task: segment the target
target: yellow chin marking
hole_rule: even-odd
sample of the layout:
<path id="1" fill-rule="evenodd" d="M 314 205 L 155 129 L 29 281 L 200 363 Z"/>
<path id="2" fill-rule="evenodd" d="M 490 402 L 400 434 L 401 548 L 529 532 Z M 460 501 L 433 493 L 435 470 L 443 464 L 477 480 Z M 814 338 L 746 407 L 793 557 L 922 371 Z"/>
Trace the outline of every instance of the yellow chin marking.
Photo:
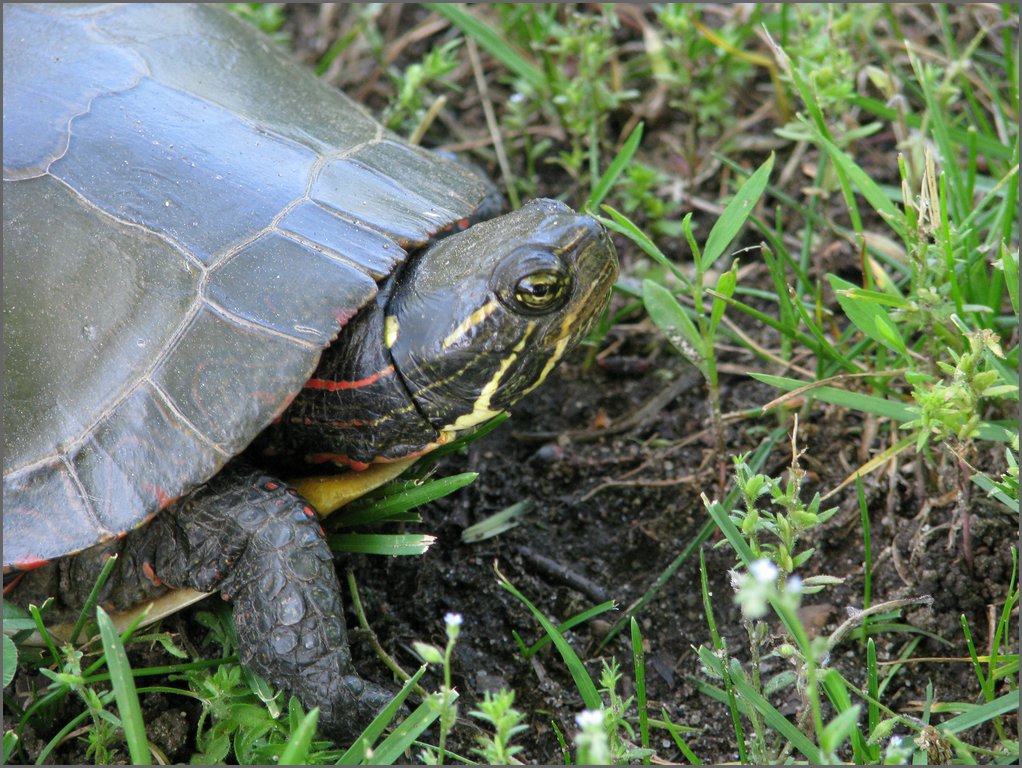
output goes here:
<path id="1" fill-rule="evenodd" d="M 396 316 L 386 316 L 384 322 L 384 340 L 385 344 L 388 349 L 392 348 L 398 338 L 399 324 Z"/>
<path id="2" fill-rule="evenodd" d="M 509 352 L 492 378 L 482 389 L 470 412 L 462 415 L 451 424 L 444 428 L 443 432 L 459 432 L 478 425 L 487 421 L 500 414 L 502 411 L 491 408 L 491 402 L 504 376 L 524 348 L 534 329 L 536 322 L 530 322 L 526 328 L 519 343 Z"/>
<path id="3" fill-rule="evenodd" d="M 496 299 L 491 299 L 461 322 L 442 342 L 442 349 L 448 349 L 456 344 L 461 338 L 465 337 L 472 328 L 480 324 L 497 309 L 498 303 Z"/>

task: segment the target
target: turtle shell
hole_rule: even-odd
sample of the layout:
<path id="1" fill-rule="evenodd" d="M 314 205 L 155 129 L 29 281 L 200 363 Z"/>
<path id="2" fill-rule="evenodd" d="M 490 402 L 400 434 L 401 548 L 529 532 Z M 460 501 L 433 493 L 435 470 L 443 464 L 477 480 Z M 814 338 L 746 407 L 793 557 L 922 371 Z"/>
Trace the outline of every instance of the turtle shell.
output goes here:
<path id="1" fill-rule="evenodd" d="M 214 5 L 16 6 L 4 4 L 3 242 L 4 398 L 3 565 L 25 567 L 77 551 L 125 532 L 213 475 L 282 411 L 312 373 L 323 350 L 408 253 L 473 215 L 489 192 L 485 182 L 459 164 L 436 157 L 387 133 L 356 104 L 297 65 L 256 29 Z"/>

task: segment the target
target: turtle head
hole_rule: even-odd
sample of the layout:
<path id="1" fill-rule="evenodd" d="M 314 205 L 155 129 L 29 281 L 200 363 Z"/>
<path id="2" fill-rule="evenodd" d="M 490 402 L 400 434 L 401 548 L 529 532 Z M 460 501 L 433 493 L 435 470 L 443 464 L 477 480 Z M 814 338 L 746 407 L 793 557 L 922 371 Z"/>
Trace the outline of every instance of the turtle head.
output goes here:
<path id="1" fill-rule="evenodd" d="M 414 260 L 398 275 L 385 310 L 384 335 L 393 363 L 420 414 L 444 436 L 469 429 L 501 413 L 541 383 L 565 353 L 587 335 L 606 306 L 618 271 L 616 254 L 604 228 L 591 217 L 578 214 L 560 202 L 542 199 L 532 201 L 515 212 L 484 222 L 435 243 Z"/>

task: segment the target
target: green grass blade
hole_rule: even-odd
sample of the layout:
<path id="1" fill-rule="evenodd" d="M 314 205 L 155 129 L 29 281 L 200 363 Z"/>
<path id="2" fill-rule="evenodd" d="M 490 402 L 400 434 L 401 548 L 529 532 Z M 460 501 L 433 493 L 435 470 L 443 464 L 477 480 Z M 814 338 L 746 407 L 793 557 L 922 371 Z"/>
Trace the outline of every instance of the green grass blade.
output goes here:
<path id="1" fill-rule="evenodd" d="M 875 181 L 847 154 L 824 136 L 818 135 L 816 139 L 827 152 L 837 168 L 851 181 L 869 204 L 904 241 L 907 234 L 903 216 L 891 199 Z M 845 195 L 850 197 L 852 190 L 848 189 Z"/>
<path id="2" fill-rule="evenodd" d="M 906 422 L 916 417 L 916 413 L 907 405 L 883 398 L 845 390 L 828 386 L 806 388 L 805 395 L 826 402 L 866 413 L 872 413 L 902 422 Z M 1011 442 L 1015 433 L 1000 424 L 985 422 L 978 427 L 977 436 L 982 439 L 998 442 Z M 783 377 L 752 372 L 748 375 L 762 382 L 786 391 L 804 388 L 811 383 Z"/>
<path id="3" fill-rule="evenodd" d="M 390 765 L 400 761 L 405 752 L 440 715 L 442 710 L 443 694 L 433 693 L 414 710 L 411 715 L 397 725 L 384 741 L 379 744 L 365 760 L 365 764 L 374 765 Z M 451 691 L 447 695 L 452 703 L 458 698 L 457 691 Z"/>
<path id="4" fill-rule="evenodd" d="M 76 645 L 81 631 L 97 603 L 100 592 L 117 562 L 118 556 L 115 552 L 105 562 L 80 612 L 69 638 L 69 644 Z"/>
<path id="5" fill-rule="evenodd" d="M 644 129 L 644 124 L 640 121 L 628 136 L 621 149 L 606 170 L 594 185 L 586 205 L 586 209 L 593 210 L 598 208 L 620 175 L 631 161 L 640 143 Z"/>
<path id="6" fill-rule="evenodd" d="M 766 187 L 775 157 L 772 152 L 767 160 L 749 177 L 725 208 L 713 226 L 706 240 L 701 259 L 701 269 L 705 272 L 713 265 L 731 243 L 745 224 Z"/>
<path id="7" fill-rule="evenodd" d="M 519 524 L 519 518 L 531 511 L 535 505 L 532 500 L 527 499 L 515 503 L 477 523 L 463 530 L 461 537 L 462 543 L 476 543 L 494 537 L 515 527 Z"/>
<path id="8" fill-rule="evenodd" d="M 641 633 L 637 620 L 632 616 L 631 623 L 631 639 L 636 692 L 636 705 L 639 716 L 640 742 L 642 748 L 648 750 L 650 746 L 649 719 L 647 705 L 645 666 L 645 659 Z M 642 758 L 644 764 L 650 764 L 650 758 L 648 754 Z"/>
<path id="9" fill-rule="evenodd" d="M 999 716 L 1018 711 L 1020 702 L 1019 691 L 1016 689 L 1005 694 L 992 701 L 971 708 L 964 712 L 941 723 L 941 729 L 951 733 L 958 733 L 981 725 Z"/>
<path id="10" fill-rule="evenodd" d="M 4 765 L 9 765 L 13 762 L 12 758 L 19 741 L 18 735 L 12 730 L 8 730 L 3 735 L 2 760 Z"/>
<path id="11" fill-rule="evenodd" d="M 871 295 L 878 292 L 868 292 L 871 296 L 867 296 L 862 292 L 858 292 L 853 284 L 829 273 L 827 277 L 844 313 L 860 332 L 872 340 L 885 346 L 903 357 L 908 354 L 905 342 L 897 330 L 897 324 L 883 308 L 881 303 L 872 299 Z"/>
<path id="12" fill-rule="evenodd" d="M 884 120 L 891 121 L 903 120 L 910 128 L 917 129 L 924 128 L 928 118 L 914 113 L 903 114 L 883 101 L 875 98 L 853 94 L 848 97 L 850 104 Z M 1014 155 L 1011 147 L 999 141 L 994 137 L 979 133 L 975 139 L 977 150 L 989 158 L 1009 162 L 1013 161 Z M 948 134 L 954 143 L 960 146 L 965 146 L 969 140 L 969 129 L 957 128 L 950 128 Z"/>
<path id="13" fill-rule="evenodd" d="M 681 726 L 675 725 L 670 719 L 665 707 L 661 707 L 661 711 L 662 721 L 653 721 L 655 725 L 662 728 L 668 732 L 677 747 L 690 765 L 702 765 L 702 762 L 679 734 L 684 730 L 694 731 L 698 732 L 697 729 L 685 729 Z"/>
<path id="14" fill-rule="evenodd" d="M 101 607 L 97 607 L 96 616 L 107 664 L 111 677 L 111 682 L 128 748 L 133 763 L 137 765 L 151 765 L 147 737 L 133 677 L 123 645 L 108 614 Z"/>
<path id="15" fill-rule="evenodd" d="M 1004 274 L 1005 285 L 1008 291 L 1012 306 L 1015 315 L 1018 316 L 1019 312 L 1019 274 L 1018 255 L 1002 242 L 1000 248 L 1000 258 L 997 262 Z"/>
<path id="16" fill-rule="evenodd" d="M 867 717 L 867 733 L 873 733 L 880 721 L 877 661 L 875 644 L 872 638 L 867 639 L 867 662 L 866 666 L 868 706 Z M 880 750 L 878 745 L 870 745 L 870 762 L 875 763 L 879 760 Z"/>
<path id="17" fill-rule="evenodd" d="M 527 55 L 511 46 L 504 35 L 470 13 L 461 4 L 437 3 L 424 3 L 425 7 L 445 17 L 467 35 L 471 37 L 515 74 L 525 80 L 539 93 L 547 93 L 547 80 L 542 71 L 528 60 Z"/>
<path id="18" fill-rule="evenodd" d="M 435 541 L 435 536 L 424 534 L 334 534 L 326 537 L 331 550 L 389 556 L 415 556 L 424 554 Z"/>
<path id="19" fill-rule="evenodd" d="M 613 600 L 608 600 L 583 611 L 568 619 L 557 626 L 557 630 L 561 634 L 606 612 L 616 610 L 618 604 Z M 545 635 L 530 646 L 526 647 L 524 643 L 520 643 L 521 650 L 527 659 L 550 643 L 552 639 L 549 635 Z"/>
<path id="20" fill-rule="evenodd" d="M 379 522 L 445 496 L 470 484 L 477 478 L 478 473 L 466 472 L 421 483 L 409 483 L 403 485 L 403 489 L 379 499 L 355 502 L 334 515 L 336 522 L 331 524 L 348 527 Z"/>
<path id="21" fill-rule="evenodd" d="M 731 680 L 740 695 L 739 701 L 747 707 L 755 707 L 767 724 L 785 738 L 812 763 L 819 764 L 823 762 L 821 751 L 802 731 L 782 714 L 753 687 L 745 678 L 737 663 L 731 663 Z"/>
<path id="22" fill-rule="evenodd" d="M 495 567 L 497 573 L 500 586 L 512 594 L 529 609 L 551 639 L 566 665 L 571 675 L 587 709 L 599 709 L 602 705 L 596 686 L 583 664 L 575 652 L 550 620 L 534 605 Z"/>
<path id="23" fill-rule="evenodd" d="M 715 501 L 706 507 L 713 521 L 723 534 L 745 567 L 757 559 L 743 536 L 723 505 L 719 502 Z"/>
<path id="24" fill-rule="evenodd" d="M 825 692 L 838 714 L 844 720 L 834 719 L 825 727 L 825 732 L 834 737 L 833 743 L 822 745 L 827 752 L 835 752 L 843 739 L 841 731 L 850 736 L 853 750 L 853 757 L 856 764 L 866 764 L 874 762 L 866 737 L 856 725 L 857 718 L 861 708 L 857 705 L 853 705 L 845 681 L 836 669 L 830 668 L 823 673 L 823 685 Z"/>
<path id="25" fill-rule="evenodd" d="M 386 729 L 397 716 L 401 706 L 415 688 L 429 666 L 424 663 L 405 683 L 397 694 L 363 731 L 355 742 L 341 757 L 336 763 L 340 765 L 355 765 L 363 762 L 373 746 Z"/>
<path id="26" fill-rule="evenodd" d="M 667 257 L 644 232 L 623 214 L 608 205 L 602 205 L 602 209 L 612 218 L 596 217 L 604 226 L 629 238 L 657 263 L 669 270 L 687 289 L 691 289 L 692 284 L 687 275 L 672 262 Z"/>
<path id="27" fill-rule="evenodd" d="M 651 280 L 643 280 L 643 301 L 648 314 L 670 343 L 690 362 L 706 375 L 706 350 L 703 338 L 685 310 L 667 288 Z"/>
<path id="28" fill-rule="evenodd" d="M 725 653 L 725 645 L 718 631 L 712 604 L 704 553 L 700 548 L 699 557 L 701 594 L 704 611 L 704 616 L 709 629 L 714 652 L 720 654 Z M 743 765 L 748 762 L 746 740 L 740 716 L 740 711 L 727 670 L 720 663 L 719 674 L 725 685 L 726 701 L 730 714 L 740 761 Z"/>
<path id="29" fill-rule="evenodd" d="M 304 716 L 298 727 L 291 732 L 288 742 L 278 761 L 278 765 L 304 765 L 309 762 L 308 755 L 314 736 L 315 738 L 319 714 L 319 708 L 314 708 Z"/>

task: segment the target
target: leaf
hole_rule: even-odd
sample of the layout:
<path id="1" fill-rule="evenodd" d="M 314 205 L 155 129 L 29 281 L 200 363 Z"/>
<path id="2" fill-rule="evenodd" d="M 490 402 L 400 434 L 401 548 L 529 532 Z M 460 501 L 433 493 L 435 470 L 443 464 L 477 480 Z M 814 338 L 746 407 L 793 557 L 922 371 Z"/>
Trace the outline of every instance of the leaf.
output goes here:
<path id="1" fill-rule="evenodd" d="M 727 306 L 727 299 L 731 298 L 737 286 L 737 260 L 729 270 L 721 274 L 715 288 L 715 292 L 724 298 L 714 298 L 712 306 L 708 333 L 708 337 L 712 338 Z"/>
<path id="2" fill-rule="evenodd" d="M 748 712 L 750 707 L 754 707 L 761 715 L 767 724 L 785 738 L 808 759 L 810 763 L 819 764 L 823 762 L 821 751 L 799 728 L 792 723 L 761 695 L 746 679 L 737 662 L 732 661 L 731 670 L 731 679 L 739 695 L 738 700 L 742 709 Z"/>
<path id="3" fill-rule="evenodd" d="M 121 721 L 132 762 L 137 765 L 150 765 L 150 753 L 140 706 L 134 680 L 124 647 L 109 616 L 102 607 L 96 607 L 96 616 L 111 682 Z"/>
<path id="4" fill-rule="evenodd" d="M 384 741 L 363 759 L 365 764 L 388 765 L 399 762 L 404 753 L 412 744 L 441 714 L 444 696 L 439 693 L 433 693 L 425 700 L 404 720 L 397 725 Z M 449 700 L 456 700 L 458 695 L 455 690 L 447 693 Z"/>
<path id="5" fill-rule="evenodd" d="M 470 13 L 459 4 L 445 3 L 424 3 L 425 7 L 445 17 L 465 33 L 470 36 L 517 75 L 528 82 L 539 94 L 548 92 L 547 79 L 541 70 L 529 60 L 524 53 L 513 48 L 503 35 Z"/>
<path id="6" fill-rule="evenodd" d="M 941 723 L 941 729 L 948 733 L 958 733 L 983 724 L 995 717 L 1013 712 L 1018 713 L 1020 700 L 1019 691 L 1015 689 L 993 700 L 969 709 Z"/>
<path id="7" fill-rule="evenodd" d="M 893 419 L 900 422 L 908 422 L 916 418 L 917 412 L 911 406 L 883 398 L 824 385 L 816 386 L 812 383 L 774 375 L 749 372 L 751 377 L 785 391 L 804 390 L 805 396 L 866 413 L 871 413 Z M 976 435 L 981 439 L 1007 443 L 1012 441 L 1017 433 L 998 423 L 984 422 L 979 425 Z"/>
<path id="8" fill-rule="evenodd" d="M 881 215 L 892 229 L 904 240 L 905 234 L 904 217 L 884 191 L 853 159 L 821 133 L 814 138 L 827 152 L 836 166 L 846 173 L 849 179 L 874 210 Z"/>
<path id="9" fill-rule="evenodd" d="M 426 552 L 435 541 L 435 536 L 424 534 L 335 534 L 326 537 L 330 548 L 336 551 L 342 551 L 390 556 L 395 555 L 421 555 Z"/>
<path id="10" fill-rule="evenodd" d="M 708 236 L 703 251 L 701 265 L 702 272 L 708 270 L 724 252 L 744 225 L 765 189 L 774 160 L 774 153 L 769 157 L 745 182 L 726 207 L 715 223 Z"/>
<path id="11" fill-rule="evenodd" d="M 337 762 L 338 765 L 355 765 L 367 761 L 366 755 L 374 752 L 373 746 L 378 738 L 397 716 L 403 703 L 414 689 L 427 669 L 427 665 L 423 664 L 405 683 L 402 688 L 397 694 L 363 731 L 352 745 L 341 757 Z"/>
<path id="12" fill-rule="evenodd" d="M 477 543 L 505 532 L 515 527 L 519 524 L 518 518 L 531 511 L 535 504 L 530 498 L 513 504 L 475 524 L 463 530 L 461 536 L 461 542 L 466 543 Z"/>
<path id="13" fill-rule="evenodd" d="M 647 312 L 669 341 L 679 352 L 702 371 L 704 367 L 706 357 L 702 338 L 692 321 L 668 289 L 651 280 L 643 280 L 643 299 Z"/>
<path id="14" fill-rule="evenodd" d="M 854 733 L 856 724 L 860 711 L 860 705 L 853 705 L 833 718 L 824 728 L 820 740 L 820 746 L 827 752 L 834 753 L 842 743 Z"/>
<path id="15" fill-rule="evenodd" d="M 624 215 L 607 204 L 600 207 L 610 215 L 610 219 L 599 217 L 598 219 L 604 226 L 629 238 L 649 256 L 662 266 L 669 270 L 687 287 L 691 287 L 691 281 L 653 242 L 645 233 Z"/>
<path id="16" fill-rule="evenodd" d="M 521 593 L 514 586 L 494 565 L 500 586 L 509 592 L 528 608 L 550 638 L 559 652 L 573 679 L 586 708 L 593 710 L 602 708 L 602 703 L 595 684 L 578 656 L 552 622 Z"/>
<path id="17" fill-rule="evenodd" d="M 315 734 L 319 715 L 318 706 L 306 714 L 297 728 L 291 732 L 288 742 L 278 761 L 278 765 L 304 765 L 308 763 L 308 754 Z"/>
<path id="18" fill-rule="evenodd" d="M 16 646 L 12 639 L 5 634 L 3 637 L 3 688 L 6 688 L 11 682 L 16 674 L 17 668 L 18 654 Z"/>
<path id="19" fill-rule="evenodd" d="M 638 147 L 642 137 L 644 128 L 643 122 L 639 122 L 629 135 L 618 153 L 607 169 L 593 187 L 592 191 L 586 205 L 588 209 L 595 209 L 600 205 L 619 176 L 631 161 Z"/>
<path id="20" fill-rule="evenodd" d="M 363 503 L 358 501 L 334 515 L 336 525 L 347 527 L 379 522 L 440 498 L 472 483 L 479 474 L 474 472 L 466 472 L 420 483 L 409 483 L 403 490 L 399 490 L 381 499 L 374 499 Z"/>
<path id="21" fill-rule="evenodd" d="M 853 284 L 829 273 L 827 277 L 845 314 L 858 330 L 871 339 L 889 348 L 903 356 L 907 356 L 907 349 L 904 341 L 897 331 L 894 322 L 880 304 L 857 289 Z"/>

